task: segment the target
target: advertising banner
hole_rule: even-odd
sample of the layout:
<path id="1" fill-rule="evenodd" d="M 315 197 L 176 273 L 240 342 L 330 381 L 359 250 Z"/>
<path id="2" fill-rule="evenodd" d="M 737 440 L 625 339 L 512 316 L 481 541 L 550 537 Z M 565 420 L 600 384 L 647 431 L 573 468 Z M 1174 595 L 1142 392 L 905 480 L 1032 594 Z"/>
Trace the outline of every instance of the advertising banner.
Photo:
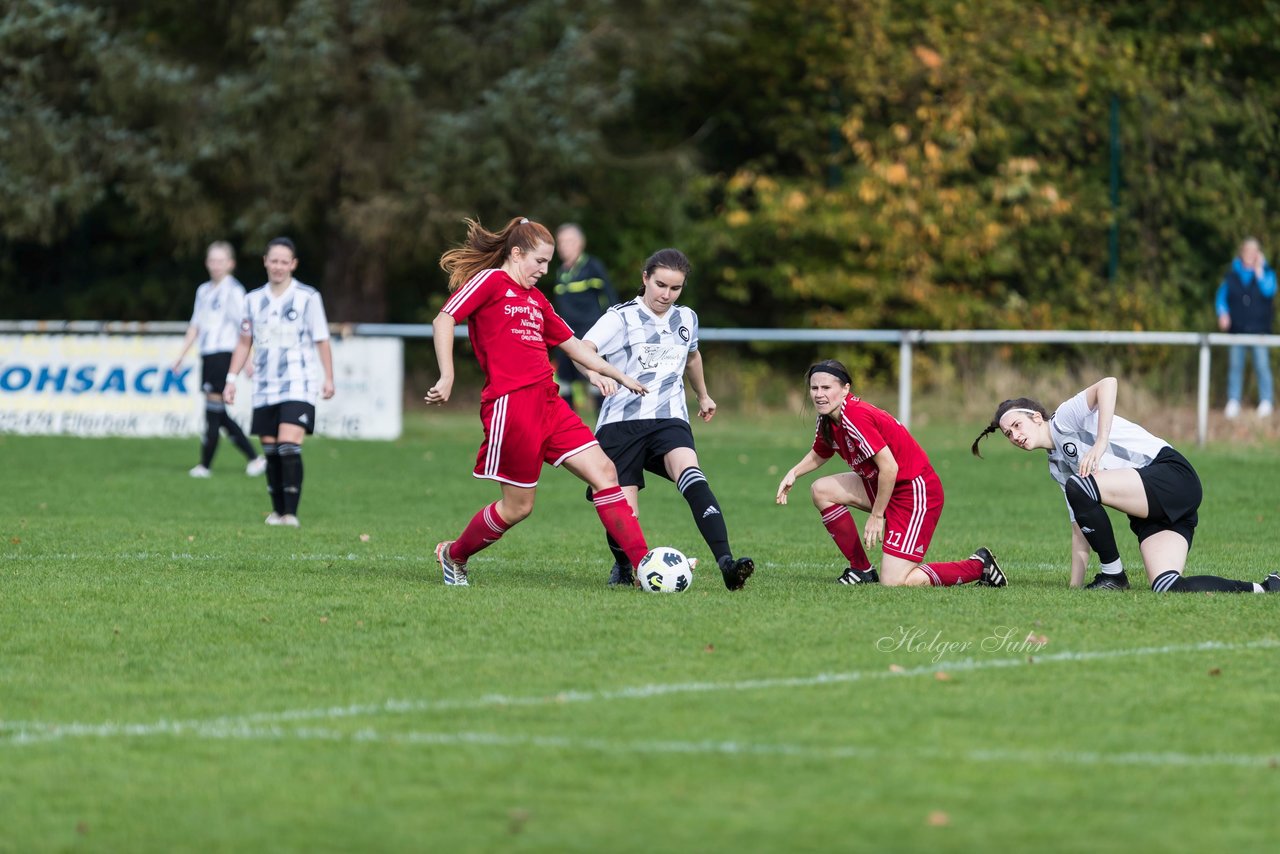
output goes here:
<path id="1" fill-rule="evenodd" d="M 0 336 L 0 433 L 93 436 L 198 436 L 203 430 L 205 403 L 198 355 L 190 355 L 175 370 L 173 361 L 182 344 L 182 335 L 112 335 L 22 334 Z M 339 438 L 391 440 L 399 437 L 402 428 L 403 342 L 398 338 L 332 338 L 336 394 L 332 400 L 317 402 L 317 434 Z M 242 376 L 231 415 L 247 430 L 250 422 L 252 381 Z"/>

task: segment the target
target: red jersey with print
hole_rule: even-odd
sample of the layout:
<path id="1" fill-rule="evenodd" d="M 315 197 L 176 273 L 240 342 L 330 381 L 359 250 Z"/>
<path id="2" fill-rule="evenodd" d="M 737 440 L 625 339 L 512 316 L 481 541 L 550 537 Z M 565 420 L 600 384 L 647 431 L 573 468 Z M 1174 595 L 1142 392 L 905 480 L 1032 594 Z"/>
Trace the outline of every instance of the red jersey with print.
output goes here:
<path id="1" fill-rule="evenodd" d="M 553 382 L 548 349 L 569 339 L 573 333 L 538 288 L 523 288 L 501 269 L 488 269 L 476 274 L 449 298 L 442 310 L 457 321 L 466 323 L 470 340 L 486 379 L 481 402 L 493 400 L 515 390 L 544 382 Z"/>
<path id="2" fill-rule="evenodd" d="M 832 442 L 825 441 L 818 429 L 812 450 L 825 460 L 837 453 L 866 482 L 875 483 L 878 478 L 878 469 L 872 458 L 887 445 L 898 465 L 897 482 L 905 482 L 925 473 L 932 472 L 932 467 L 926 453 L 908 431 L 893 416 L 853 395 L 848 395 L 842 405 L 837 418 L 832 422 Z M 824 416 L 819 415 L 819 428 Z"/>

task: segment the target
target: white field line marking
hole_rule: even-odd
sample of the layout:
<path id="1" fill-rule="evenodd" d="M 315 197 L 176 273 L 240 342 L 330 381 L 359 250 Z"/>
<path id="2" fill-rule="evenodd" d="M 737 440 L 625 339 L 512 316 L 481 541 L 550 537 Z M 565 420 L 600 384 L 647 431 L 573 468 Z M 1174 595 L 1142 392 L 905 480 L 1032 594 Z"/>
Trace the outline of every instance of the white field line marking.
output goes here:
<path id="1" fill-rule="evenodd" d="M 1273 768 L 1280 762 L 1280 755 L 1256 754 L 1190 754 L 1178 752 L 1143 752 L 1105 753 L 1085 751 L 1014 749 L 943 750 L 904 745 L 887 748 L 851 745 L 812 746 L 796 744 L 729 741 L 618 741 L 601 739 L 476 732 L 430 732 L 416 731 L 385 733 L 366 727 L 351 732 L 313 727 L 290 728 L 203 724 L 172 733 L 210 740 L 259 741 L 318 741 L 345 743 L 452 747 L 537 748 L 622 754 L 716 755 L 734 757 L 780 757 L 826 760 L 857 760 L 913 757 L 918 759 L 1016 764 L 1047 764 L 1093 766 L 1216 767 Z"/>
<path id="2" fill-rule="evenodd" d="M 190 561 L 194 562 L 215 561 L 245 561 L 245 555 L 195 554 L 188 552 L 142 552 L 105 553 L 73 553 L 23 554 L 13 553 L 0 555 L 0 559 L 11 560 L 58 562 L 113 560 L 145 562 L 150 561 Z M 295 554 L 271 557 L 270 560 L 304 562 L 321 561 L 326 562 L 353 561 L 405 562 L 431 564 L 435 563 L 434 555 L 429 552 L 422 555 L 388 555 L 369 552 L 359 553 L 352 552 L 344 554 Z"/>
<path id="3" fill-rule="evenodd" d="M 1102 651 L 1063 652 L 1037 656 L 996 659 L 961 659 L 896 670 L 855 671 L 800 677 L 781 677 L 722 682 L 697 682 L 652 684 L 597 691 L 566 691 L 550 695 L 513 695 L 492 694 L 470 699 L 416 700 L 390 699 L 380 703 L 256 713 L 201 720 L 90 724 L 0 720 L 0 745 L 18 746 L 74 738 L 98 738 L 175 736 L 314 720 L 331 720 L 503 707 L 529 707 L 644 699 L 681 694 L 762 691 L 845 684 L 866 680 L 930 676 L 941 670 L 950 673 L 1019 667 L 1034 667 L 1046 663 L 1095 661 L 1210 651 L 1223 652 L 1280 647 L 1280 640 L 1265 639 L 1241 643 L 1208 642 Z"/>

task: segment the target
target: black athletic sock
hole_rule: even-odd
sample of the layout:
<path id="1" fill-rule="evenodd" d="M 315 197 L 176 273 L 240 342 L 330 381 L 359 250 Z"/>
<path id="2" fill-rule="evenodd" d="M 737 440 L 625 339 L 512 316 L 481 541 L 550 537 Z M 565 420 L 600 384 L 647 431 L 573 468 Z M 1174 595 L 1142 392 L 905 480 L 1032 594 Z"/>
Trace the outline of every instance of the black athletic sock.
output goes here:
<path id="1" fill-rule="evenodd" d="M 279 515 L 284 515 L 284 496 L 282 488 L 282 476 L 281 463 L 277 443 L 262 442 L 263 452 L 267 460 L 266 474 L 267 490 L 271 499 L 273 512 Z"/>
<path id="2" fill-rule="evenodd" d="M 731 553 L 726 526 L 718 503 L 702 471 L 697 466 L 692 466 L 682 471 L 677 479 L 677 487 L 689 505 L 695 522 L 702 536 L 718 562 L 725 557 L 731 557 Z"/>
<path id="3" fill-rule="evenodd" d="M 222 426 L 226 431 L 230 439 L 241 452 L 251 461 L 258 456 L 251 442 L 235 420 L 226 411 L 224 406 L 222 414 Z"/>
<path id="4" fill-rule="evenodd" d="M 1093 475 L 1083 478 L 1073 474 L 1069 479 L 1065 487 L 1066 498 L 1075 516 L 1075 520 L 1092 549 L 1097 553 L 1102 564 L 1109 564 L 1119 560 L 1119 552 L 1111 522 L 1104 506 L 1100 503 L 1097 484 Z"/>
<path id="5" fill-rule="evenodd" d="M 303 478 L 302 449 L 301 445 L 294 443 L 281 442 L 278 447 L 281 471 L 281 479 L 283 494 L 283 514 L 296 516 L 301 494 Z"/>
<path id="6" fill-rule="evenodd" d="M 1227 592 L 1250 593 L 1254 592 L 1254 584 L 1250 582 L 1228 579 L 1215 576 L 1203 575 L 1184 577 L 1174 571 L 1166 571 L 1158 576 L 1152 583 L 1152 589 L 1158 592 Z"/>
<path id="7" fill-rule="evenodd" d="M 220 435 L 219 431 L 225 408 L 225 404 L 206 401 L 206 419 L 205 432 L 202 438 L 200 465 L 208 468 L 211 464 L 218 445 Z"/>
<path id="8" fill-rule="evenodd" d="M 616 564 L 624 569 L 633 569 L 631 562 L 626 553 L 611 535 L 607 535 L 607 543 L 614 557 Z"/>

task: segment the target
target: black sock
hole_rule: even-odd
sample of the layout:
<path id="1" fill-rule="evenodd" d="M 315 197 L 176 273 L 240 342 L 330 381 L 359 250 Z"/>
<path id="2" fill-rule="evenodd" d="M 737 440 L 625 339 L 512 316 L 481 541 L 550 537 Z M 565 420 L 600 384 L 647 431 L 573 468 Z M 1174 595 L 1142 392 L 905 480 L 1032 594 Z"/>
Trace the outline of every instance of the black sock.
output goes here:
<path id="1" fill-rule="evenodd" d="M 278 453 L 280 461 L 283 497 L 284 515 L 296 515 L 301 493 L 303 478 L 302 449 L 300 444 L 283 442 L 278 445 Z"/>
<path id="2" fill-rule="evenodd" d="M 267 461 L 266 476 L 267 490 L 271 499 L 273 511 L 278 515 L 284 515 L 284 496 L 282 488 L 282 473 L 277 443 L 271 443 L 263 442 L 263 451 Z"/>
<path id="3" fill-rule="evenodd" d="M 225 404 L 206 401 L 206 420 L 205 431 L 202 441 L 200 464 L 207 468 L 211 465 L 219 440 L 219 431 L 225 408 Z"/>
<path id="4" fill-rule="evenodd" d="M 1158 576 L 1152 583 L 1152 589 L 1158 592 L 1236 592 L 1249 593 L 1254 592 L 1254 584 L 1250 582 L 1228 579 L 1215 576 L 1203 575 L 1184 577 L 1174 571 L 1166 571 Z"/>
<path id="5" fill-rule="evenodd" d="M 611 535 L 607 535 L 607 539 L 608 545 L 614 557 L 616 564 L 624 569 L 632 569 L 630 559 Z"/>
<path id="6" fill-rule="evenodd" d="M 1075 516 L 1075 520 L 1092 549 L 1097 553 L 1102 564 L 1110 564 L 1120 559 L 1112 525 L 1105 508 L 1099 501 L 1099 494 L 1096 481 L 1092 475 L 1085 478 L 1074 475 L 1069 478 L 1065 488 L 1066 498 Z"/>
<path id="7" fill-rule="evenodd" d="M 702 536 L 718 562 L 725 557 L 731 557 L 726 525 L 718 503 L 702 471 L 697 466 L 691 466 L 680 473 L 677 480 L 677 487 L 689 505 L 695 522 Z"/>
<path id="8" fill-rule="evenodd" d="M 223 407 L 221 426 L 226 430 L 230 439 L 250 462 L 258 456 L 250 441 L 238 424 Z"/>

